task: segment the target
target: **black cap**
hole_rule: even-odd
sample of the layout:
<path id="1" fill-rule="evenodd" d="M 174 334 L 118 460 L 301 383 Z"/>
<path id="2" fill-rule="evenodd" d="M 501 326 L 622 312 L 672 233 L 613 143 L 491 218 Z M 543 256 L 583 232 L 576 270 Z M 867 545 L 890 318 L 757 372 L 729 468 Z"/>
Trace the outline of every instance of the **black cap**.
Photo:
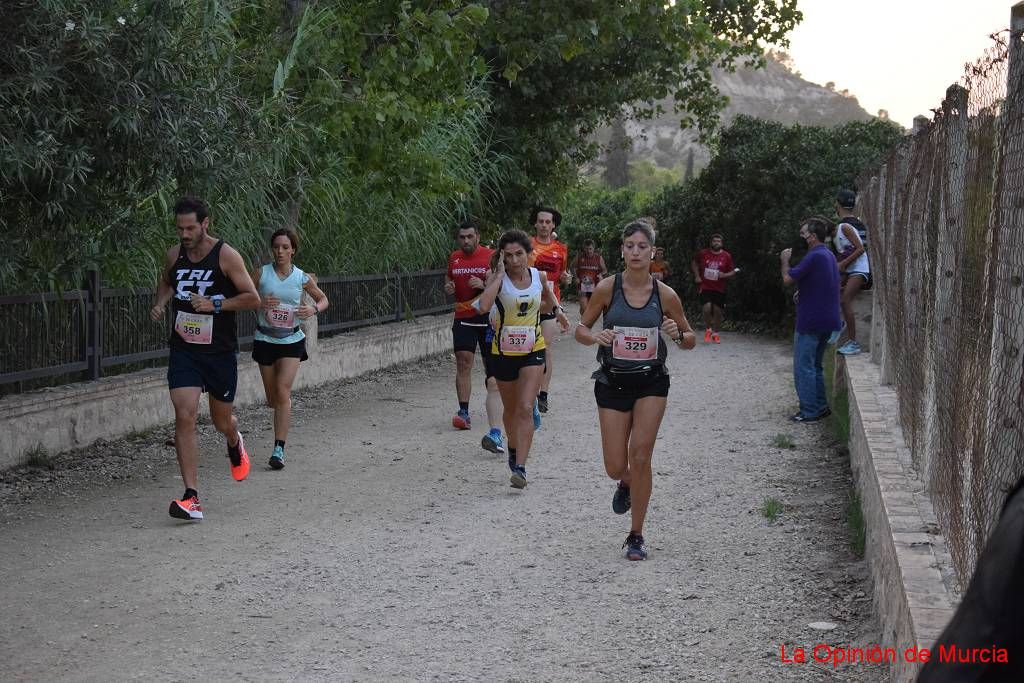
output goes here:
<path id="1" fill-rule="evenodd" d="M 847 209 L 854 209 L 856 202 L 856 194 L 853 190 L 843 189 L 837 193 L 836 200 L 840 207 Z"/>

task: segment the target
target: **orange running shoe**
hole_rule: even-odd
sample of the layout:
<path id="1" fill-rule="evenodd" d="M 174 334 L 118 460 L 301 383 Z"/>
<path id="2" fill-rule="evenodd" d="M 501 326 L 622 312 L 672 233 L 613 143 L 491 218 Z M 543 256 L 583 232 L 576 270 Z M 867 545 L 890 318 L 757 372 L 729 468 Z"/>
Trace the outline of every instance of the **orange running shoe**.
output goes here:
<path id="1" fill-rule="evenodd" d="M 704 342 L 706 343 L 710 343 L 712 338 L 712 332 L 710 328 L 709 328 L 705 330 L 704 338 Z"/>
<path id="2" fill-rule="evenodd" d="M 471 429 L 471 419 L 468 413 L 461 410 L 452 417 L 452 424 L 455 429 L 462 430 L 467 430 Z"/>
<path id="3" fill-rule="evenodd" d="M 236 481 L 242 481 L 246 479 L 250 470 L 250 460 L 244 445 L 244 440 L 240 430 L 238 433 L 238 440 L 239 462 L 236 464 L 230 454 L 228 455 L 230 464 L 231 474 Z"/>
<path id="4" fill-rule="evenodd" d="M 169 510 L 170 516 L 180 519 L 197 521 L 203 519 L 203 511 L 196 495 L 183 500 L 175 500 L 171 502 Z"/>
<path id="5" fill-rule="evenodd" d="M 720 344 L 720 337 L 718 333 L 713 333 L 711 336 L 711 341 L 716 344 Z"/>

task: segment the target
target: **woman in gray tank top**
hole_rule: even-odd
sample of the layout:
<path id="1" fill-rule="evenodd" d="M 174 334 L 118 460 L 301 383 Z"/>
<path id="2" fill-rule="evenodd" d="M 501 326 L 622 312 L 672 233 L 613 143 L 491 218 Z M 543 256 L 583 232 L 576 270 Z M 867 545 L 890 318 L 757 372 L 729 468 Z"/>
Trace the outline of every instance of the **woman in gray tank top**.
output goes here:
<path id="1" fill-rule="evenodd" d="M 585 345 L 599 344 L 597 358 L 602 367 L 593 374 L 605 468 L 608 476 L 619 482 L 612 501 L 613 512 L 621 514 L 631 510 L 631 529 L 623 545 L 629 560 L 644 560 L 647 556 L 643 528 L 652 488 L 652 458 L 655 441 L 667 404 L 669 377 L 665 364 L 668 341 L 683 349 L 694 349 L 696 338 L 686 318 L 678 295 L 667 285 L 654 279 L 648 272 L 655 238 L 648 224 L 635 222 L 624 227 L 622 253 L 626 271 L 598 283 L 575 333 L 576 340 Z M 604 328 L 596 333 L 590 328 L 603 314 Z"/>

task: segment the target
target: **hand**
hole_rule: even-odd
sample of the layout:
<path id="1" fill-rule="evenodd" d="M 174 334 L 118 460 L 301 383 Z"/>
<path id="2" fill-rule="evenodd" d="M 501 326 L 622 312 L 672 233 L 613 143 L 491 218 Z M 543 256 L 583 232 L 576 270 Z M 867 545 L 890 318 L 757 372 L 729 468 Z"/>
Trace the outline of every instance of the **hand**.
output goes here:
<path id="1" fill-rule="evenodd" d="M 560 280 L 563 285 L 567 285 L 571 284 L 572 280 L 572 275 L 567 271 L 563 271 L 560 276 Z"/>
<path id="2" fill-rule="evenodd" d="M 448 281 L 445 282 L 444 288 L 446 293 L 449 295 L 453 295 L 455 292 L 455 286 L 454 281 Z"/>
<path id="3" fill-rule="evenodd" d="M 496 266 L 494 272 L 499 276 L 504 276 L 506 272 L 505 259 L 505 252 L 501 251 L 499 256 L 497 260 Z"/>
<path id="4" fill-rule="evenodd" d="M 212 313 L 215 309 L 212 300 L 201 296 L 193 292 L 190 297 L 190 301 L 195 311 L 205 313 Z"/>
<path id="5" fill-rule="evenodd" d="M 266 298 L 261 300 L 261 309 L 268 309 L 273 308 L 278 306 L 282 303 L 278 297 L 270 296 Z"/>
<path id="6" fill-rule="evenodd" d="M 297 307 L 295 311 L 297 317 L 303 319 L 315 316 L 319 313 L 318 309 L 314 306 L 304 304 Z"/>
<path id="7" fill-rule="evenodd" d="M 668 337 L 674 341 L 682 337 L 676 322 L 667 316 L 663 316 L 663 320 L 661 325 L 661 329 Z"/>
<path id="8" fill-rule="evenodd" d="M 560 309 L 556 314 L 556 320 L 559 326 L 560 330 L 563 335 L 567 333 L 569 329 L 570 325 L 569 321 L 566 315 Z"/>
<path id="9" fill-rule="evenodd" d="M 594 336 L 595 342 L 601 346 L 606 347 L 612 347 L 616 333 L 611 329 L 603 329 Z"/>
<path id="10" fill-rule="evenodd" d="M 165 306 L 159 304 L 155 304 L 150 311 L 150 316 L 151 320 L 155 322 L 160 320 L 163 318 L 165 310 Z"/>
<path id="11" fill-rule="evenodd" d="M 471 276 L 468 280 L 469 286 L 474 289 L 484 289 L 485 285 L 483 281 L 478 277 L 476 276 Z M 453 290 L 454 292 L 454 285 Z"/>
<path id="12" fill-rule="evenodd" d="M 790 261 L 792 253 L 792 248 L 785 248 L 780 254 L 780 261 L 787 263 Z"/>

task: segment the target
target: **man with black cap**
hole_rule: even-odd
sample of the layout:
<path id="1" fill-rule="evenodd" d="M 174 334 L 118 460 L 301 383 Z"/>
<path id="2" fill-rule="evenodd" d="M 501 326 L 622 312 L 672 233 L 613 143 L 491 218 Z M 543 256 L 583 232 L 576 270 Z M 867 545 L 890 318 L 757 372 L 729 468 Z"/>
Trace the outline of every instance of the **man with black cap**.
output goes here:
<path id="1" fill-rule="evenodd" d="M 856 321 L 853 305 L 854 300 L 861 290 L 871 289 L 872 282 L 868 255 L 866 251 L 867 241 L 867 228 L 854 213 L 856 201 L 856 193 L 847 189 L 843 189 L 838 192 L 836 199 L 837 212 L 839 219 L 835 237 L 835 243 L 838 254 L 838 265 L 842 278 L 841 308 L 848 341 L 836 351 L 844 355 L 853 355 L 861 352 L 861 346 L 857 340 Z"/>
<path id="2" fill-rule="evenodd" d="M 554 229 L 561 225 L 562 215 L 553 208 L 541 206 L 533 209 L 530 220 L 535 230 L 535 235 L 532 239 L 533 250 L 530 255 L 530 266 L 546 272 L 548 283 L 560 305 L 560 283 L 568 285 L 573 281 L 569 269 L 568 248 L 554 237 Z M 548 392 L 553 372 L 553 341 L 557 338 L 559 331 L 555 318 L 556 310 L 549 314 L 541 314 L 542 333 L 548 342 L 546 361 L 546 369 L 538 399 L 538 408 L 540 412 L 548 412 Z"/>

